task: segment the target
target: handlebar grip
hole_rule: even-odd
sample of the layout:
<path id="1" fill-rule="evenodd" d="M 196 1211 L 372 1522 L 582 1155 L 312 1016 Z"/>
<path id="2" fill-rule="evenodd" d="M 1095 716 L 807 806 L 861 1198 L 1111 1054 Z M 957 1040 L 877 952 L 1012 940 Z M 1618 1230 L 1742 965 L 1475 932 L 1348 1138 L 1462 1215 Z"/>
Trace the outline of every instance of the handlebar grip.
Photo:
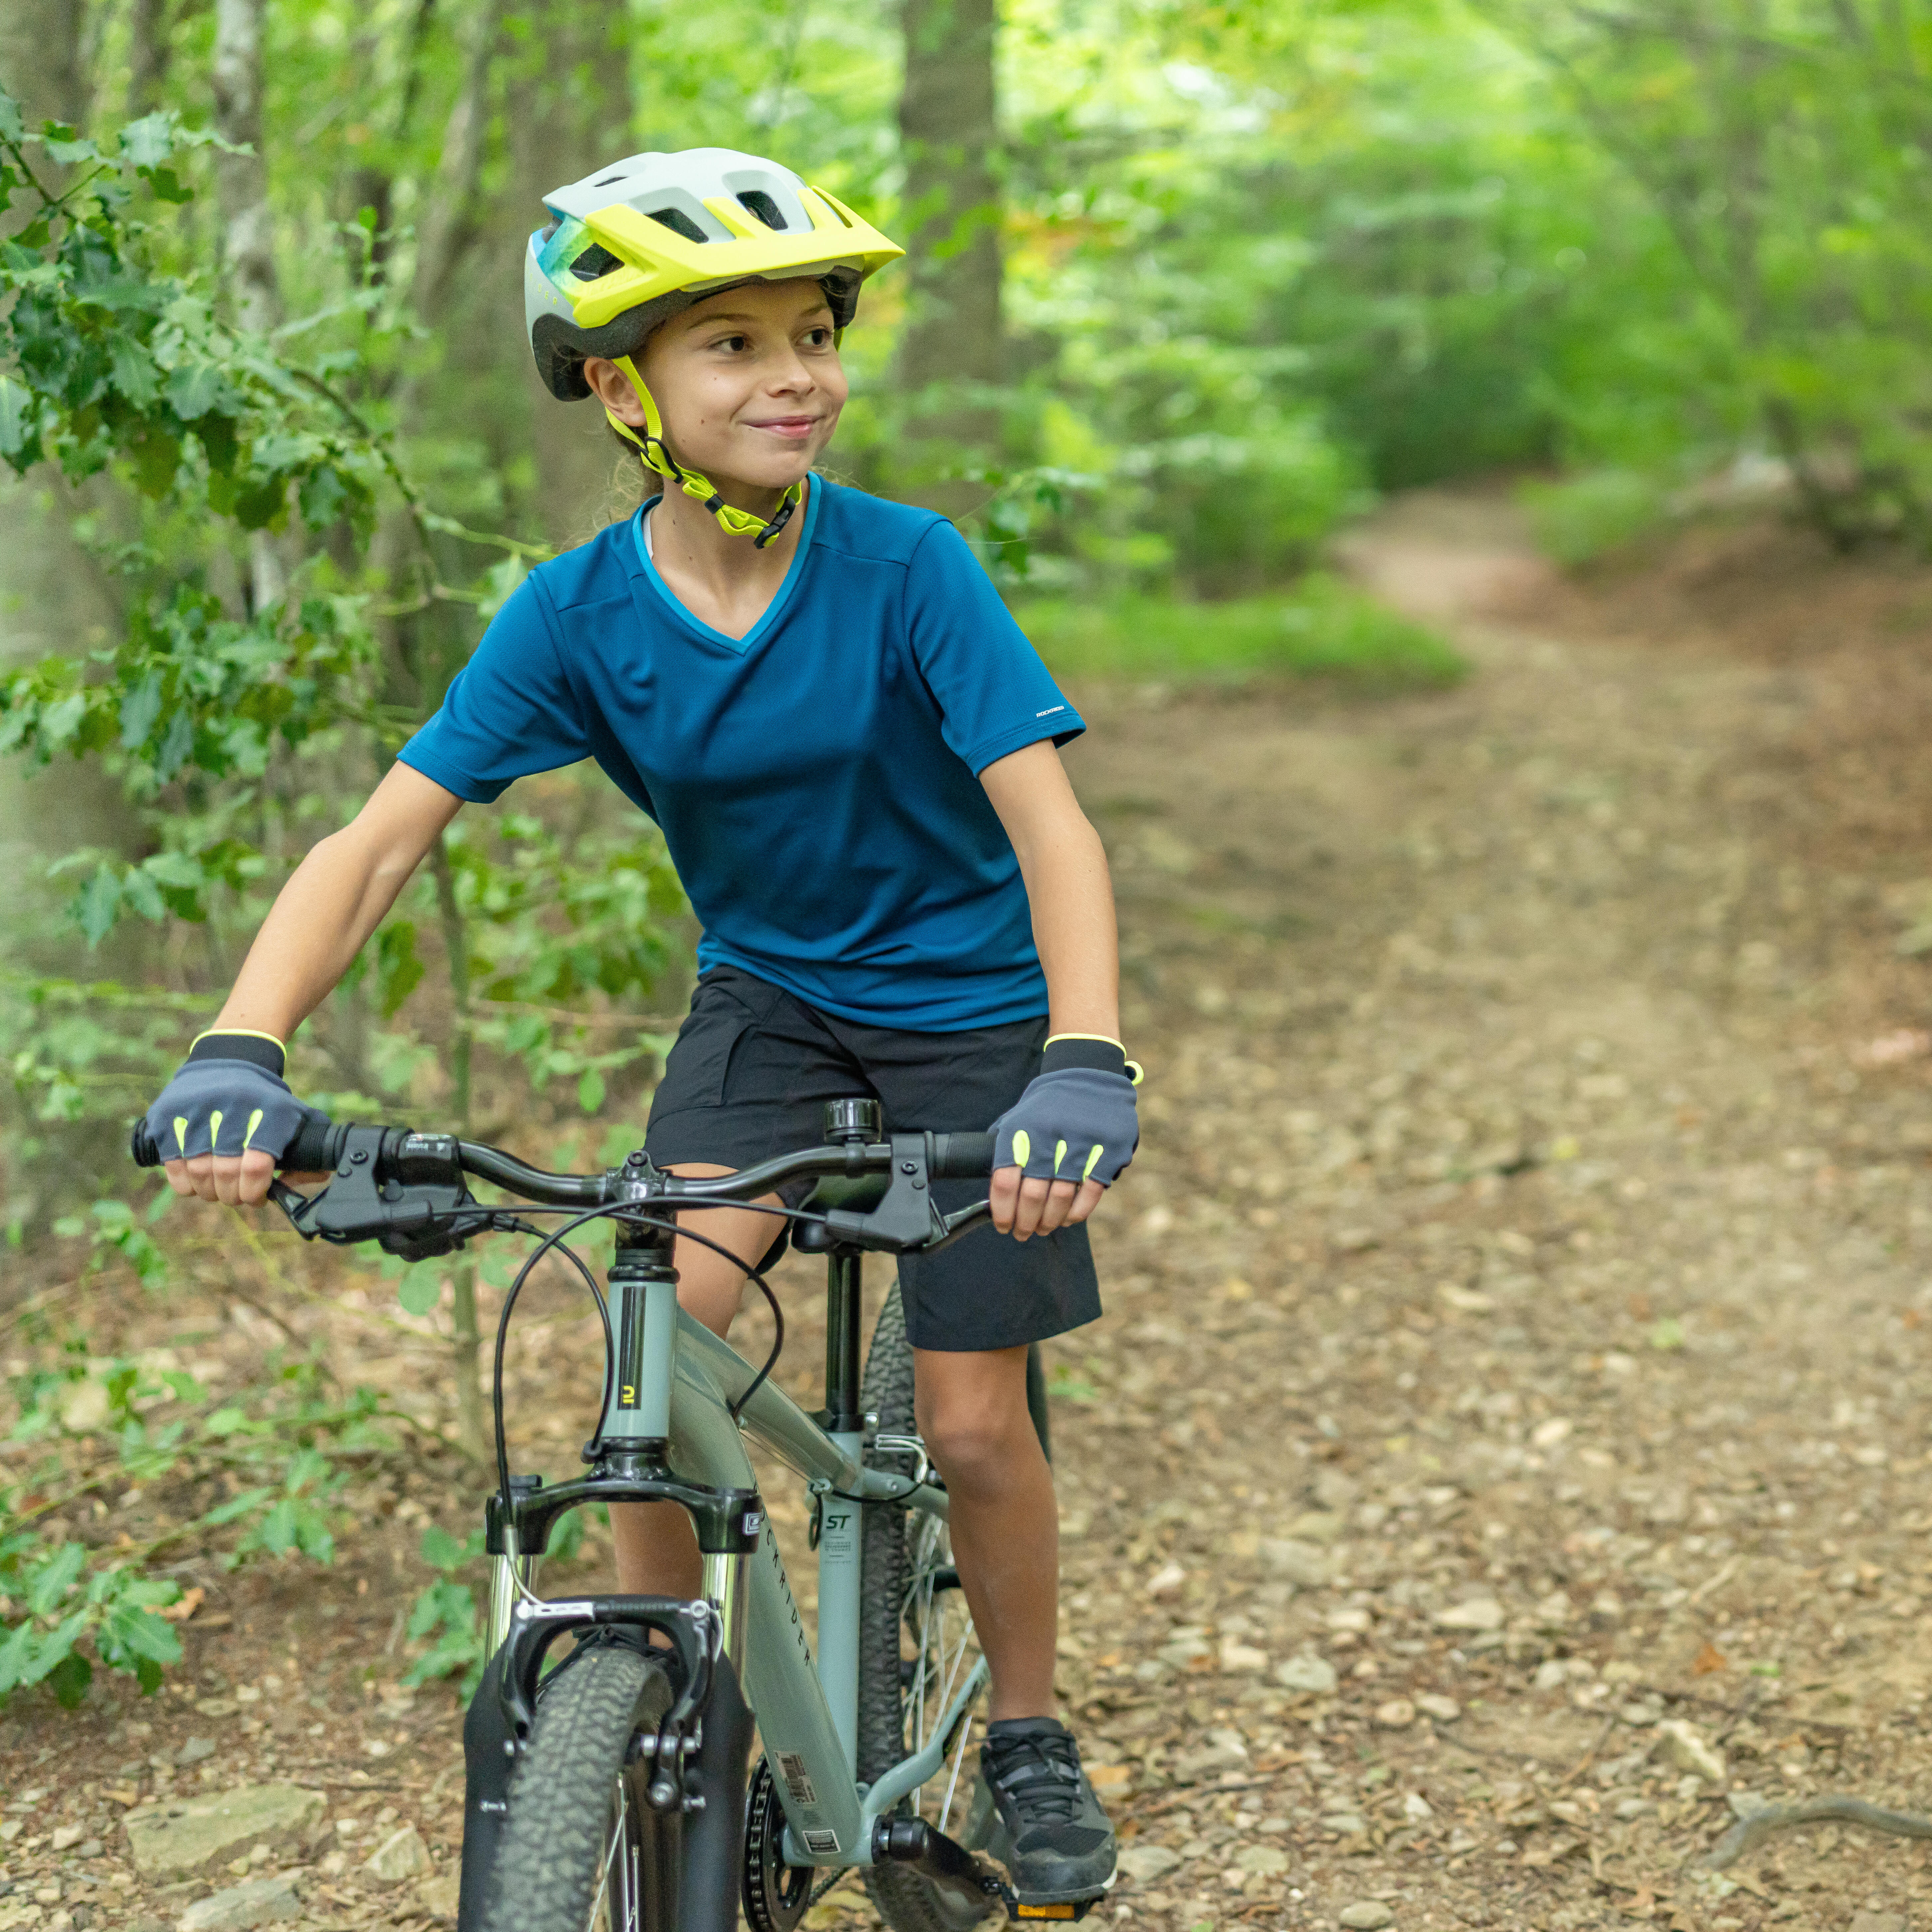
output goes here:
<path id="1" fill-rule="evenodd" d="M 334 1168 L 340 1156 L 342 1135 L 346 1132 L 319 1110 L 310 1109 L 288 1148 L 277 1160 L 279 1168 L 298 1172 L 325 1172 Z"/>
<path id="2" fill-rule="evenodd" d="M 337 1126 L 324 1113 L 310 1109 L 287 1149 L 278 1158 L 278 1168 L 300 1172 L 320 1172 L 330 1170 L 338 1163 L 344 1130 Z M 130 1152 L 135 1166 L 148 1169 L 163 1165 L 163 1155 L 143 1120 L 136 1122 L 130 1135 Z"/>
<path id="3" fill-rule="evenodd" d="M 934 1178 L 983 1179 L 991 1175 L 997 1138 L 992 1132 L 934 1134 L 932 1172 Z"/>

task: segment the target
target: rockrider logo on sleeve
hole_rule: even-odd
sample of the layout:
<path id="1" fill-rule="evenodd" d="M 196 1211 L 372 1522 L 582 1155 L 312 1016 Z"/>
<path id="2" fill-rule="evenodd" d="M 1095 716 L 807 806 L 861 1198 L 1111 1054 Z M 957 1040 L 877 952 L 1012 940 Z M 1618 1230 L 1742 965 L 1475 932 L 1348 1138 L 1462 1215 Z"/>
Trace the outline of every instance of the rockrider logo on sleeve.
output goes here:
<path id="1" fill-rule="evenodd" d="M 1066 710 L 1066 704 L 1061 704 L 1035 712 L 1036 718 L 1040 718 L 1056 714 Z"/>

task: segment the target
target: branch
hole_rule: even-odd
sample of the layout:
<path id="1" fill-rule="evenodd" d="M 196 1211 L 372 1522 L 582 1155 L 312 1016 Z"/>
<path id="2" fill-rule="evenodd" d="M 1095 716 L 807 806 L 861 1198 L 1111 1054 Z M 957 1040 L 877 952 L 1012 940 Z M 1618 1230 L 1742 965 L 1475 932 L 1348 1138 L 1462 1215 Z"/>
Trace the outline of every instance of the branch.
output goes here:
<path id="1" fill-rule="evenodd" d="M 1932 1818 L 1918 1814 L 1888 1810 L 1860 1798 L 1839 1794 L 1829 1794 L 1790 1803 L 1768 1804 L 1754 1810 L 1732 1826 L 1700 1862 L 1706 1870 L 1722 1870 L 1738 1860 L 1776 1832 L 1809 1823 L 1829 1821 L 1859 1825 L 1887 1834 L 1919 1839 L 1932 1838 Z"/>

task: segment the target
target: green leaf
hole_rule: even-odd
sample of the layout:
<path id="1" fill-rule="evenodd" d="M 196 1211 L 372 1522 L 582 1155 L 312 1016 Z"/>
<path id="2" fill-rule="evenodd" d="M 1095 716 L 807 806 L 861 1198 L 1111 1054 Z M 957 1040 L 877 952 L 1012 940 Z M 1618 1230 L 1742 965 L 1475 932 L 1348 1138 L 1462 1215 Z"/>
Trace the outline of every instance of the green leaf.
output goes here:
<path id="1" fill-rule="evenodd" d="M 122 897 L 121 880 L 104 864 L 98 866 L 72 902 L 71 910 L 92 951 L 116 924 Z"/>
<path id="2" fill-rule="evenodd" d="M 83 137 L 64 138 L 56 136 L 51 130 L 58 124 L 51 122 L 44 124 L 43 143 L 46 153 L 57 165 L 66 166 L 100 158 L 100 150 L 93 142 Z"/>
<path id="3" fill-rule="evenodd" d="M 169 159 L 173 153 L 176 116 L 165 111 L 158 110 L 122 127 L 118 138 L 121 154 L 131 164 L 140 169 L 152 168 Z"/>
<path id="4" fill-rule="evenodd" d="M 468 1558 L 466 1544 L 438 1525 L 432 1524 L 424 1529 L 419 1550 L 422 1559 L 436 1568 L 447 1572 L 460 1567 Z"/>
<path id="5" fill-rule="evenodd" d="M 166 1666 L 179 1663 L 184 1653 L 175 1627 L 146 1608 L 123 1604 L 110 1610 L 106 1622 L 112 1639 L 132 1654 Z"/>
<path id="6" fill-rule="evenodd" d="M 64 1710 L 72 1711 L 79 1708 L 92 1678 L 92 1666 L 84 1655 L 70 1649 L 63 1655 L 47 1675 L 58 1702 Z"/>
<path id="7" fill-rule="evenodd" d="M 220 369 L 212 362 L 196 362 L 182 364 L 171 373 L 165 388 L 166 399 L 176 415 L 185 422 L 196 422 L 208 414 L 224 397 L 225 386 Z"/>
<path id="8" fill-rule="evenodd" d="M 434 1267 L 426 1265 L 411 1269 L 398 1283 L 398 1300 L 407 1312 L 418 1317 L 426 1316 L 436 1307 L 442 1297 L 442 1280 Z"/>
<path id="9" fill-rule="evenodd" d="M 0 456 L 11 460 L 26 452 L 38 440 L 38 418 L 32 394 L 23 385 L 10 376 L 0 374 Z"/>
<path id="10" fill-rule="evenodd" d="M 69 1541 L 36 1568 L 29 1580 L 25 1598 L 29 1610 L 38 1617 L 50 1615 L 79 1578 L 85 1566 L 86 1552 L 83 1545 Z"/>
<path id="11" fill-rule="evenodd" d="M 132 750 L 146 743 L 160 715 L 163 702 L 163 688 L 160 670 L 151 668 L 140 682 L 124 693 L 119 710 L 120 742 L 122 748 Z"/>
<path id="12" fill-rule="evenodd" d="M 21 109 L 17 100 L 0 88 L 0 140 L 17 143 L 24 139 L 25 129 Z"/>
<path id="13" fill-rule="evenodd" d="M 594 1114 L 602 1106 L 605 1096 L 605 1082 L 603 1075 L 594 1067 L 586 1070 L 580 1078 L 578 1087 L 578 1097 L 580 1107 L 586 1114 Z"/>

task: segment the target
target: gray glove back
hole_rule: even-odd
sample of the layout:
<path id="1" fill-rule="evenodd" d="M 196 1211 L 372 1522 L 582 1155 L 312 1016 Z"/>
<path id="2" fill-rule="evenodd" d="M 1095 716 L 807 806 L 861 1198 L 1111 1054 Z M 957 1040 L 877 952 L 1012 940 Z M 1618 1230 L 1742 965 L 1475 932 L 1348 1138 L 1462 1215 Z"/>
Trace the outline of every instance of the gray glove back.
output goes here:
<path id="1" fill-rule="evenodd" d="M 288 1148 L 309 1112 L 280 1077 L 285 1056 L 278 1044 L 260 1034 L 210 1034 L 196 1041 L 186 1060 L 148 1111 L 145 1124 L 164 1161 L 213 1154 L 233 1156 L 253 1149 L 278 1156 Z"/>
<path id="2" fill-rule="evenodd" d="M 1031 1081 L 1017 1102 L 994 1122 L 994 1169 L 1018 1166 L 1025 1177 L 1112 1184 L 1130 1163 L 1138 1144 L 1136 1085 L 1126 1072 L 1124 1052 L 1112 1042 L 1054 1040 L 1042 1054 L 1042 1071 Z"/>

